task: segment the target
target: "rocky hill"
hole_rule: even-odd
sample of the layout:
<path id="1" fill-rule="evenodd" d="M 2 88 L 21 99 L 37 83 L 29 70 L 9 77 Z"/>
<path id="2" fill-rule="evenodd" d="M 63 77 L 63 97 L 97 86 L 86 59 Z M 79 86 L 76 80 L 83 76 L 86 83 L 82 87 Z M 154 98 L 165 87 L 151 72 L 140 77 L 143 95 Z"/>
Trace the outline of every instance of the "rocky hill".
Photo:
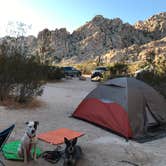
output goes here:
<path id="1" fill-rule="evenodd" d="M 101 57 L 102 62 L 106 63 L 119 62 L 129 62 L 144 61 L 148 59 L 149 58 L 154 59 L 152 60 L 158 61 L 159 59 L 163 61 L 164 59 L 166 62 L 166 37 L 164 37 L 164 38 L 146 43 L 147 44 L 139 45 L 135 44 L 131 46 L 127 47 L 123 49 L 113 49 L 109 52 Z"/>
<path id="2" fill-rule="evenodd" d="M 53 31 L 45 30 L 40 32 L 38 36 L 38 48 L 46 47 L 46 52 L 52 50 L 51 53 L 52 53 L 51 57 L 58 58 L 58 60 L 67 61 L 72 61 L 76 63 L 82 61 L 93 59 L 106 53 L 110 50 L 114 48 L 118 48 L 119 49 L 127 47 L 133 44 L 138 44 L 140 45 L 150 41 L 150 37 L 144 37 L 144 33 L 141 31 L 136 29 L 128 23 L 124 23 L 118 18 L 111 20 L 98 15 L 99 16 L 94 17 L 91 21 L 82 26 L 76 30 L 71 34 L 70 34 L 64 29 L 57 30 Z"/>
<path id="3" fill-rule="evenodd" d="M 97 59 L 99 56 L 104 61 L 109 63 L 111 61 L 120 59 L 135 60 L 139 59 L 140 53 L 144 50 L 149 49 L 154 46 L 152 41 L 159 40 L 155 43 L 163 43 L 162 49 L 166 47 L 165 43 L 166 29 L 166 13 L 162 13 L 153 16 L 147 20 L 138 22 L 133 26 L 127 23 L 123 23 L 121 19 L 117 18 L 113 19 L 107 19 L 100 15 L 95 16 L 92 20 L 87 23 L 76 30 L 71 34 L 64 28 L 56 29 L 52 31 L 45 29 L 38 34 L 37 38 L 32 36 L 26 37 L 21 37 L 17 39 L 9 37 L 2 38 L 0 41 L 0 53 L 3 54 L 5 50 L 4 47 L 5 46 L 7 52 L 11 52 L 12 47 L 17 47 L 24 51 L 24 55 L 27 56 L 35 55 L 39 60 L 45 63 L 53 64 L 58 63 L 79 63 L 88 60 Z"/>
<path id="4" fill-rule="evenodd" d="M 144 35 L 147 35 L 152 39 L 150 40 L 154 40 L 162 38 L 165 36 L 166 36 L 166 11 L 165 13 L 161 13 L 157 15 L 155 15 L 144 21 L 138 21 L 134 26 L 135 28 L 144 32 Z"/>
<path id="5" fill-rule="evenodd" d="M 140 45 L 136 44 L 134 44 L 130 46 L 123 49 L 113 49 L 109 52 L 104 55 L 102 55 L 102 61 L 106 63 L 121 61 L 125 61 L 132 62 L 144 60 L 147 58 L 149 58 L 153 55 L 154 60 L 159 58 L 164 59 L 166 60 L 166 13 L 160 13 L 160 14 L 152 16 L 152 17 L 145 21 L 139 21 L 133 26 L 137 29 L 143 32 L 145 37 L 148 36 L 149 39 L 150 37 L 150 42 L 148 42 L 145 44 Z"/>

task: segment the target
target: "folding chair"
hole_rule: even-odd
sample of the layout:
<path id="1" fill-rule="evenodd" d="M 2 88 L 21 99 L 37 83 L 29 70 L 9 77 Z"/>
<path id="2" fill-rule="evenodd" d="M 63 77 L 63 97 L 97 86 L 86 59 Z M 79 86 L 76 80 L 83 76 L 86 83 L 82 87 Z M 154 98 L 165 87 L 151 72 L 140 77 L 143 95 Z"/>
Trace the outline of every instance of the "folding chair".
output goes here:
<path id="1" fill-rule="evenodd" d="M 1 132 L 0 133 L 0 153 L 2 150 L 3 146 L 6 142 L 9 137 L 15 126 L 14 124 L 12 125 L 8 128 L 4 130 Z M 0 165 L 5 166 L 5 165 L 0 158 Z"/>

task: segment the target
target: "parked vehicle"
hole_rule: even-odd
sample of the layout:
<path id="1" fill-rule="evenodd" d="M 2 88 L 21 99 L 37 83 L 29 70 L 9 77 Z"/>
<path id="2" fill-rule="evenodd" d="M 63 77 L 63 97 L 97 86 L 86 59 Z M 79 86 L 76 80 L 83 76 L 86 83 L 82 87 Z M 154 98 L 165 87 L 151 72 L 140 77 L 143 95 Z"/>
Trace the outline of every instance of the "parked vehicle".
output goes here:
<path id="1" fill-rule="evenodd" d="M 99 79 L 103 78 L 103 74 L 107 71 L 108 71 L 107 67 L 101 66 L 103 67 L 96 67 L 95 70 L 92 71 L 91 76 L 91 80 L 98 79 L 96 80 L 101 80 Z"/>
<path id="2" fill-rule="evenodd" d="M 65 66 L 67 67 L 63 67 L 65 76 L 71 76 L 72 77 L 77 76 L 77 77 L 81 76 L 81 71 L 75 68 L 70 66 Z"/>

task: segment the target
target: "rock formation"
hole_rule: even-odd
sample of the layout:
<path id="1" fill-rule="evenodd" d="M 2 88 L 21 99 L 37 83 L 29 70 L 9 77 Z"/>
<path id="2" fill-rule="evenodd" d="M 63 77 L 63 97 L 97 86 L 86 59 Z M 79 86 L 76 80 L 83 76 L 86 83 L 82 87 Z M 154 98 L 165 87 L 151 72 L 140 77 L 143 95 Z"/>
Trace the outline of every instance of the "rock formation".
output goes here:
<path id="1" fill-rule="evenodd" d="M 147 36 L 151 37 L 151 40 L 154 40 L 159 39 L 165 36 L 166 36 L 166 12 L 165 12 L 163 13 L 162 13 L 155 15 L 144 21 L 139 21 L 133 26 L 137 29 L 143 31 L 145 36 Z"/>
<path id="2" fill-rule="evenodd" d="M 127 23 L 123 23 L 121 19 L 117 18 L 113 19 L 107 19 L 100 15 L 95 16 L 92 20 L 87 23 L 76 30 L 71 34 L 64 28 L 52 30 L 45 29 L 38 34 L 37 38 L 32 36 L 16 38 L 6 37 L 0 39 L 0 54 L 3 54 L 5 50 L 4 45 L 8 54 L 12 51 L 12 48 L 21 48 L 20 51 L 23 51 L 24 56 L 29 56 L 33 55 L 38 58 L 41 62 L 50 64 L 54 64 L 68 61 L 74 63 L 79 63 L 84 61 L 89 60 L 95 59 L 99 57 L 105 62 L 109 62 L 116 61 L 124 59 L 131 61 L 138 60 L 142 53 L 141 52 L 146 49 L 150 49 L 153 45 L 154 40 L 154 45 L 158 43 L 163 43 L 164 46 L 162 48 L 158 47 L 152 48 L 156 50 L 158 48 L 162 50 L 165 46 L 166 26 L 166 13 L 162 13 L 153 16 L 145 21 L 139 21 L 133 26 Z"/>
<path id="3" fill-rule="evenodd" d="M 166 37 L 163 38 L 159 40 L 152 41 L 146 44 L 141 45 L 137 45 L 135 44 L 129 47 L 122 49 L 113 49 L 109 52 L 101 57 L 101 59 L 104 63 L 121 62 L 127 62 L 144 61 L 148 59 L 148 58 L 152 58 L 153 60 L 158 61 L 159 59 L 163 61 L 164 59 L 166 62 Z"/>

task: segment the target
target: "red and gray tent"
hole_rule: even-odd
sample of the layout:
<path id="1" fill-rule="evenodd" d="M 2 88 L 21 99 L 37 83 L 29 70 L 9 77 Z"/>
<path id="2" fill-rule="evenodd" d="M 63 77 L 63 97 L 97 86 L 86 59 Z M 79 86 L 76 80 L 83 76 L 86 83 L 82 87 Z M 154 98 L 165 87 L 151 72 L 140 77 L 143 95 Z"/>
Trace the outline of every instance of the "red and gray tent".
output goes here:
<path id="1" fill-rule="evenodd" d="M 86 96 L 85 98 L 79 105 L 73 114 L 74 117 L 87 121 L 107 129 L 127 138 L 138 138 L 142 137 L 146 135 L 149 129 L 158 128 L 155 126 L 160 126 L 165 125 L 166 121 L 166 103 L 164 98 L 155 90 L 150 86 L 143 82 L 134 78 L 128 78 L 125 77 L 121 78 L 117 78 L 109 80 L 101 84 Z"/>

